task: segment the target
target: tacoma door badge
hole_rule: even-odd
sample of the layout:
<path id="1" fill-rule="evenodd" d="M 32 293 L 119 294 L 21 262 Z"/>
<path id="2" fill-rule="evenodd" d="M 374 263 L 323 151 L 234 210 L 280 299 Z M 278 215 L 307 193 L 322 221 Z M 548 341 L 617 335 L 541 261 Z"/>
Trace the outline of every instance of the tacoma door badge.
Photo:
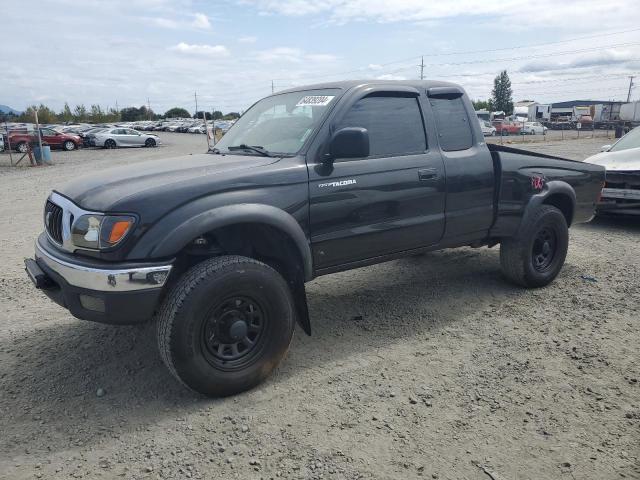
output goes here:
<path id="1" fill-rule="evenodd" d="M 337 187 L 341 186 L 352 185 L 357 183 L 355 179 L 347 179 L 349 180 L 344 180 L 338 181 L 319 184 L 318 185 L 319 188 L 332 187 Z"/>

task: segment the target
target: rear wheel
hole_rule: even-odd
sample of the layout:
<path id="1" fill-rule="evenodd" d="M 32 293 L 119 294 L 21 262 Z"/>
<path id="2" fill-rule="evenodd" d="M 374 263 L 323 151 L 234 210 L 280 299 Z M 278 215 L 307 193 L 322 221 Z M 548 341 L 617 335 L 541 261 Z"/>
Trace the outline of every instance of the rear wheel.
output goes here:
<path id="1" fill-rule="evenodd" d="M 72 141 L 68 140 L 64 142 L 63 145 L 64 150 L 69 151 L 71 151 L 75 149 L 76 148 L 76 144 Z"/>
<path id="2" fill-rule="evenodd" d="M 28 150 L 28 144 L 25 142 L 19 142 L 15 147 L 16 151 L 20 153 L 26 153 Z"/>
<path id="3" fill-rule="evenodd" d="M 210 396 L 227 396 L 247 390 L 262 382 L 286 355 L 294 330 L 294 304 L 291 292 L 285 280 L 271 267 L 250 258 L 237 256 L 223 256 L 207 260 L 190 269 L 175 285 L 163 303 L 157 318 L 158 345 L 164 362 L 175 377 L 192 390 Z"/>
<path id="4" fill-rule="evenodd" d="M 568 228 L 566 220 L 561 211 L 555 207 L 548 205 L 541 205 L 531 216 L 526 225 L 516 237 L 505 239 L 501 242 L 500 257 L 502 271 L 506 278 L 515 283 L 527 287 L 542 287 L 552 282 L 560 271 L 564 263 L 568 248 Z"/>
<path id="5" fill-rule="evenodd" d="M 116 142 L 112 139 L 107 139 L 104 144 L 104 148 L 111 149 L 116 148 Z"/>

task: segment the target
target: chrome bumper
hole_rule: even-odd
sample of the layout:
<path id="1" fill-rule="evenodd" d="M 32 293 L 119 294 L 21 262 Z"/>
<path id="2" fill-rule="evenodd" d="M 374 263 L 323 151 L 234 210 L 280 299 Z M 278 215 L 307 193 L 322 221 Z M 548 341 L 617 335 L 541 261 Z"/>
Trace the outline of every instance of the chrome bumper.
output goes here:
<path id="1" fill-rule="evenodd" d="M 35 249 L 35 257 L 37 262 L 43 264 L 51 270 L 59 275 L 72 286 L 90 290 L 105 292 L 128 292 L 160 288 L 164 286 L 172 269 L 172 265 L 165 265 L 144 267 L 122 268 L 96 268 L 75 264 L 56 257 L 47 251 L 36 240 Z"/>

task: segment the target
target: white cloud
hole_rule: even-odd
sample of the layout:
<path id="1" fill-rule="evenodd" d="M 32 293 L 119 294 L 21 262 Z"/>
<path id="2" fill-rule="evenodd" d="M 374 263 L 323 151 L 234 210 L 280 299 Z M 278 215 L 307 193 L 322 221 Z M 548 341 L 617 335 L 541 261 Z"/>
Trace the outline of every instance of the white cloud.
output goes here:
<path id="1" fill-rule="evenodd" d="M 278 62 L 301 63 L 305 62 L 322 63 L 334 62 L 338 57 L 330 54 L 316 53 L 305 53 L 302 49 L 291 47 L 277 47 L 275 48 L 269 49 L 256 52 L 256 59 L 261 62 L 267 63 Z"/>
<path id="2" fill-rule="evenodd" d="M 404 76 L 393 74 L 384 74 L 377 77 L 376 78 L 376 79 L 381 80 L 406 80 L 406 77 Z"/>
<path id="3" fill-rule="evenodd" d="M 640 60 L 640 52 L 623 51 L 609 50 L 582 55 L 568 61 L 561 62 L 549 60 L 532 61 L 521 66 L 518 70 L 520 72 L 542 72 L 574 69 L 616 65 L 623 65 L 635 61 Z"/>
<path id="4" fill-rule="evenodd" d="M 194 44 L 188 44 L 184 42 L 181 42 L 169 48 L 169 50 L 180 53 L 190 55 L 204 56 L 221 57 L 225 57 L 230 55 L 229 49 L 222 45 L 208 45 L 204 44 L 200 45 Z"/>
<path id="5" fill-rule="evenodd" d="M 240 43 L 251 44 L 256 42 L 257 41 L 257 37 L 253 36 L 242 36 L 244 37 L 240 37 L 236 40 Z"/>
<path id="6" fill-rule="evenodd" d="M 206 15 L 202 13 L 195 13 L 194 15 L 194 19 L 191 23 L 191 24 L 194 28 L 201 29 L 210 29 L 211 27 L 210 21 Z"/>
<path id="7" fill-rule="evenodd" d="M 427 22 L 456 17 L 489 17 L 499 23 L 505 18 L 509 18 L 510 24 L 521 30 L 539 27 L 566 26 L 568 22 L 583 29 L 609 24 L 618 27 L 623 23 L 632 24 L 637 17 L 638 9 L 637 0 L 566 0 L 562 2 L 555 0 L 538 0 L 534 2 L 526 2 L 519 0 L 459 0 L 455 1 L 427 0 L 349 0 L 242 0 L 242 3 L 255 6 L 260 13 L 290 16 L 324 16 L 330 22 L 342 24 L 354 21 L 372 21 L 381 23 L 402 22 Z M 614 23 L 606 23 L 609 19 Z"/>
<path id="8" fill-rule="evenodd" d="M 211 24 L 208 17 L 204 14 L 200 13 L 196 13 L 189 16 L 193 19 L 178 19 L 162 17 L 155 17 L 147 18 L 147 21 L 156 26 L 169 29 L 182 29 L 187 30 L 191 29 L 204 30 L 211 30 Z"/>
<path id="9" fill-rule="evenodd" d="M 383 66 L 378 64 L 369 64 L 367 68 L 371 70 L 379 70 L 383 68 Z"/>

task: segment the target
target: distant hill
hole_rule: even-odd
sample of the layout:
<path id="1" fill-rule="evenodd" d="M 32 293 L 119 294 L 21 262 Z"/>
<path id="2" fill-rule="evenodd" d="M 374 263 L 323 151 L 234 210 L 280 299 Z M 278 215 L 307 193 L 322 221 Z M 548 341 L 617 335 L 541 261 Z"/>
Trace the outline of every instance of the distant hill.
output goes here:
<path id="1" fill-rule="evenodd" d="M 16 110 L 6 105 L 4 105 L 0 104 L 0 113 L 9 114 L 7 113 L 12 113 L 16 115 L 20 115 L 22 112 Z"/>

